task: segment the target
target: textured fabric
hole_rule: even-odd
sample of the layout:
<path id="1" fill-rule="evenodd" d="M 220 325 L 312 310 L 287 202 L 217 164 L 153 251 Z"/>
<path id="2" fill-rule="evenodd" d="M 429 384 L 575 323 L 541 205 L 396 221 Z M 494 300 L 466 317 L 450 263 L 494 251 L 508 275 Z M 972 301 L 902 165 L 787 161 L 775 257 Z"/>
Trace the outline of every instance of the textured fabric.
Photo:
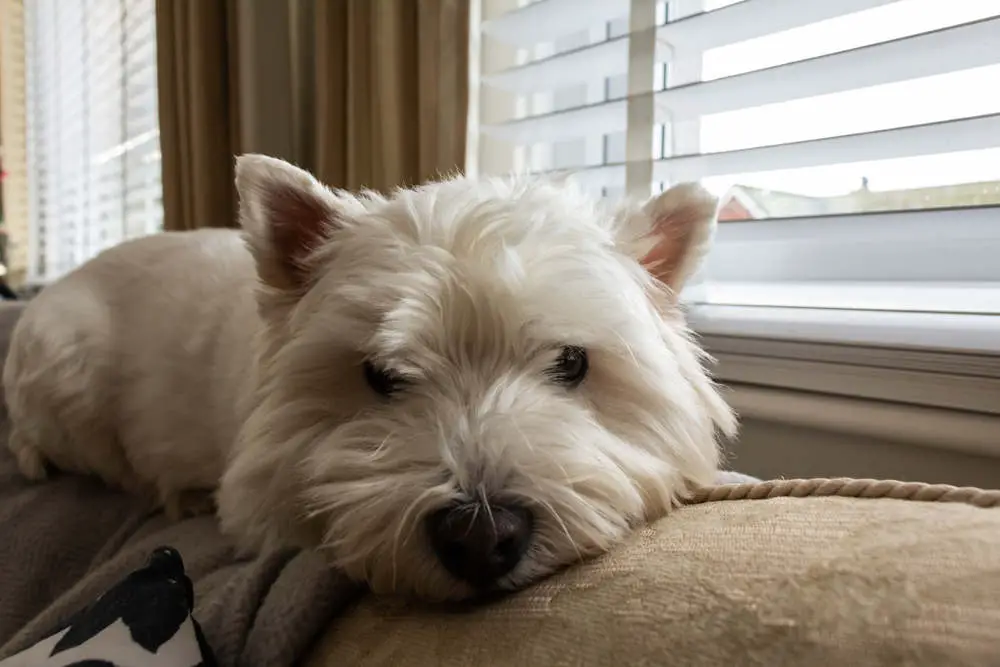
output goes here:
<path id="1" fill-rule="evenodd" d="M 1000 508 L 1000 490 L 963 486 L 865 478 L 823 478 L 758 480 L 748 477 L 745 481 L 696 489 L 686 504 L 739 500 L 754 500 L 783 497 L 835 496 L 849 498 L 906 500 L 922 502 L 941 502 L 962 503 L 982 508 Z M 733 479 L 730 473 L 723 473 L 726 479 Z"/>
<path id="2" fill-rule="evenodd" d="M 368 597 L 330 628 L 305 665 L 309 667 L 415 665 L 563 666 L 578 665 L 681 665 L 687 667 L 807 665 L 811 667 L 903 665 L 937 667 L 1000 665 L 1000 511 L 962 504 L 879 499 L 809 497 L 709 503 L 685 507 L 601 559 L 576 567 L 498 604 L 469 611 L 430 611 L 398 601 Z"/>

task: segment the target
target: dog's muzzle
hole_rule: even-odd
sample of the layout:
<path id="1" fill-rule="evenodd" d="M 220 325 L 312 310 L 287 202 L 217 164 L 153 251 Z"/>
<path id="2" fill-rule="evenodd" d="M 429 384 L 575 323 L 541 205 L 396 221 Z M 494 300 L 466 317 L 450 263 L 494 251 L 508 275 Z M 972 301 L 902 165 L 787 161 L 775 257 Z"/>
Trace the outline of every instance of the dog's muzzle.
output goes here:
<path id="1" fill-rule="evenodd" d="M 428 516 L 426 526 L 431 545 L 440 562 L 450 574 L 480 590 L 489 589 L 496 581 L 513 570 L 522 559 L 530 542 L 534 525 L 534 517 L 528 509 L 514 505 L 501 505 L 478 502 L 450 505 Z"/>

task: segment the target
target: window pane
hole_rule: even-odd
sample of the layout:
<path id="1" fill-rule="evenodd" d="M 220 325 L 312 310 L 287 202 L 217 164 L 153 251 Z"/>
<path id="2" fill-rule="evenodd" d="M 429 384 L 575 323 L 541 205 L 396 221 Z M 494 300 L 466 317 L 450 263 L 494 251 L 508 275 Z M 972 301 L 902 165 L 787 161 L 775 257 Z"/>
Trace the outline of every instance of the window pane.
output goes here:
<path id="1" fill-rule="evenodd" d="M 923 78 L 891 84 L 705 116 L 701 120 L 701 145 L 704 152 L 726 151 L 875 131 L 977 116 L 1000 113 L 1000 95 L 983 94 L 988 90 L 996 90 L 1000 84 L 1000 66 L 990 66 L 944 75 Z"/>
<path id="2" fill-rule="evenodd" d="M 981 19 L 1000 15 L 1000 5 L 994 0 L 964 0 L 957 2 L 944 3 L 939 0 L 900 0 L 890 4 L 793 29 L 709 50 L 703 55 L 703 80 L 710 80 L 762 69 L 919 34 Z"/>
<path id="3" fill-rule="evenodd" d="M 1000 205 L 1000 148 L 910 158 L 836 165 L 804 169 L 765 172 L 704 179 L 703 184 L 724 200 L 720 219 L 724 221 L 786 217 L 829 215 L 882 211 Z"/>
<path id="4" fill-rule="evenodd" d="M 707 178 L 706 183 L 725 197 L 724 213 L 730 219 L 737 219 L 999 204 L 1000 175 L 997 150 L 983 150 L 727 176 Z M 1000 95 L 994 94 L 1000 83 L 1000 65 L 996 65 L 705 116 L 694 122 L 699 136 L 699 150 L 704 153 L 724 152 L 894 129 L 1000 113 Z M 937 0 L 905 0 L 772 35 L 706 51 L 703 58 L 703 80 L 718 79 L 905 37 L 1000 15 L 1000 3 L 990 0 L 944 3 Z M 818 145 L 816 157 L 822 160 L 824 147 Z"/>
<path id="5" fill-rule="evenodd" d="M 604 135 L 599 134 L 562 141 L 539 143 L 526 147 L 524 168 L 532 172 L 560 170 L 574 170 L 624 161 L 624 132 Z M 515 118 L 527 118 L 624 98 L 627 93 L 627 74 L 612 77 L 596 77 L 592 80 L 522 96 L 517 101 Z M 628 30 L 627 18 L 596 25 L 586 30 L 519 50 L 517 60 L 521 65 L 622 37 Z"/>
<path id="6" fill-rule="evenodd" d="M 132 237 L 160 230 L 162 216 L 160 185 L 155 59 L 154 0 L 40 0 L 26 4 L 27 16 L 25 35 L 28 102 L 29 184 L 31 195 L 30 232 L 34 239 L 31 279 L 45 283 L 57 278 L 109 246 Z"/>

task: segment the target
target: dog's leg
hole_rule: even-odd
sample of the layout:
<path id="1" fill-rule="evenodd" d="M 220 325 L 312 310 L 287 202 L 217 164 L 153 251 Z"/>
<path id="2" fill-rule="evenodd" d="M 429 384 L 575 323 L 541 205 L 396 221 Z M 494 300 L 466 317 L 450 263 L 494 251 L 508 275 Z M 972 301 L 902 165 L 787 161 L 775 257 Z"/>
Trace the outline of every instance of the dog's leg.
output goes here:
<path id="1" fill-rule="evenodd" d="M 169 520 L 174 522 L 193 517 L 215 514 L 214 495 L 212 491 L 197 489 L 178 491 L 160 489 L 160 500 L 164 508 L 164 512 Z"/>
<path id="2" fill-rule="evenodd" d="M 28 479 L 32 481 L 43 481 L 49 477 L 48 468 L 49 463 L 38 447 L 25 437 L 19 429 L 15 428 L 11 432 L 8 445 L 10 450 L 14 455 L 20 472 Z"/>
<path id="3" fill-rule="evenodd" d="M 107 325 L 99 310 L 85 308 L 86 300 L 67 305 L 58 299 L 33 311 L 29 308 L 15 329 L 3 372 L 4 396 L 11 423 L 11 434 L 8 445 L 23 475 L 32 480 L 44 480 L 52 469 L 96 475 L 111 487 L 140 492 L 144 485 L 140 482 L 119 441 L 115 418 L 117 392 Z"/>

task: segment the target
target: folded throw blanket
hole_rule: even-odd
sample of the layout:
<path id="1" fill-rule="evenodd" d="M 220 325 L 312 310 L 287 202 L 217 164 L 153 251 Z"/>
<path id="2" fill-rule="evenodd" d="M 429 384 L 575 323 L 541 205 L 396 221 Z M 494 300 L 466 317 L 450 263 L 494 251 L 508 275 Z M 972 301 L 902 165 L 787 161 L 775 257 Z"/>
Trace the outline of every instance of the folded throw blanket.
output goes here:
<path id="1" fill-rule="evenodd" d="M 74 614 L 88 606 L 132 572 L 143 567 L 158 547 L 169 546 L 182 554 L 186 571 L 194 585 L 194 618 L 198 621 L 219 665 L 290 665 L 303 656 L 318 633 L 362 591 L 327 566 L 315 553 L 287 551 L 252 560 L 238 560 L 211 518 L 197 518 L 174 524 L 137 506 L 134 500 L 84 477 L 67 475 L 37 486 L 22 480 L 5 445 L 5 432 L 0 440 L 0 575 L 0 660 L 27 649 L 66 624 Z"/>

